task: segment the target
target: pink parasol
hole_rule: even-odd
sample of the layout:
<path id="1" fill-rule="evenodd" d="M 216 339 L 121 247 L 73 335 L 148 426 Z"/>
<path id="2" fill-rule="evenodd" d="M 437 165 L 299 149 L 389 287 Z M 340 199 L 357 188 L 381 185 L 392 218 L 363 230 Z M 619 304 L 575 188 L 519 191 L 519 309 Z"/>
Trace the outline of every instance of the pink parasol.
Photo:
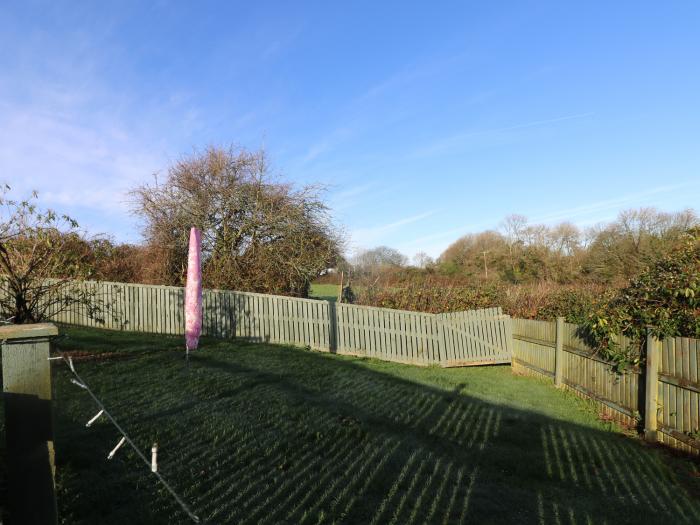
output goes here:
<path id="1" fill-rule="evenodd" d="M 202 322 L 202 289 L 201 266 L 201 234 L 199 230 L 192 226 L 190 233 L 188 259 L 187 279 L 185 291 L 185 329 L 186 347 L 187 351 L 196 349 L 201 332 Z"/>

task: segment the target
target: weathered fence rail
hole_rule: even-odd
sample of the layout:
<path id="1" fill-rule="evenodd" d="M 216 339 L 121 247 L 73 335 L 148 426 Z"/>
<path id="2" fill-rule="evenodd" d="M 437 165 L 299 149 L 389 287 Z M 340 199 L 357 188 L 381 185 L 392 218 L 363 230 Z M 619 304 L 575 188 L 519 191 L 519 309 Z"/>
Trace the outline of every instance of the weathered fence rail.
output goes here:
<path id="1" fill-rule="evenodd" d="M 498 308 L 439 315 L 264 294 L 218 290 L 203 290 L 203 335 L 225 338 L 234 337 L 254 341 L 305 346 L 318 350 L 421 365 L 460 366 L 480 364 L 509 363 L 512 349 L 510 319 Z M 151 333 L 176 335 L 184 333 L 184 289 L 179 287 L 86 281 L 70 283 L 72 291 L 77 286 L 93 298 L 92 303 L 100 306 L 98 316 L 84 305 L 51 312 L 51 320 L 69 324 Z"/>
<path id="2" fill-rule="evenodd" d="M 598 403 L 603 413 L 628 425 L 643 424 L 650 438 L 689 452 L 700 454 L 700 340 L 684 338 L 668 338 L 661 342 L 652 340 L 647 343 L 647 352 L 660 354 L 649 362 L 647 368 L 629 367 L 620 373 L 614 370 L 611 364 L 595 354 L 579 336 L 579 326 L 562 322 L 550 322 L 513 319 L 513 343 L 512 366 L 515 371 L 548 378 L 581 396 L 592 399 Z M 617 343 L 624 347 L 632 343 L 627 338 L 619 337 Z"/>

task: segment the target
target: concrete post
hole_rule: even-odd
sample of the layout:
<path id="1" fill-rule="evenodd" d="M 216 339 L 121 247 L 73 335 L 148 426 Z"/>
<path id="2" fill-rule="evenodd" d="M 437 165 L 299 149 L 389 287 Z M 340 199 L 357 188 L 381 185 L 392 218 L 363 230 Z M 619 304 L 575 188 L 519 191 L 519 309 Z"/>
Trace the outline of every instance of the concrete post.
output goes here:
<path id="1" fill-rule="evenodd" d="M 10 325 L 0 327 L 0 336 L 2 360 L 8 478 L 8 517 L 11 523 L 20 523 L 30 525 L 56 525 L 57 519 L 54 478 L 54 457 L 51 400 L 51 369 L 49 360 L 50 338 L 59 334 L 54 324 L 29 324 L 25 325 Z"/>

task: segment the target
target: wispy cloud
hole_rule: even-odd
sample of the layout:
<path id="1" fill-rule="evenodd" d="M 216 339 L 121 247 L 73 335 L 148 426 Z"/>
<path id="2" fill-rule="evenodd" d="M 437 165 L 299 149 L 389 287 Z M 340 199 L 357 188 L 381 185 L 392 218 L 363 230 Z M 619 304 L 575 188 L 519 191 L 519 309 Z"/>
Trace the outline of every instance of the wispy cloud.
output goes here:
<path id="1" fill-rule="evenodd" d="M 648 190 L 632 193 L 609 199 L 602 200 L 579 206 L 550 212 L 532 217 L 531 222 L 547 224 L 560 221 L 569 221 L 589 224 L 605 220 L 611 215 L 607 212 L 616 213 L 629 206 L 641 206 L 649 203 L 649 199 L 660 195 L 674 193 L 687 188 L 700 186 L 700 182 L 659 186 Z M 577 221 L 582 218 L 589 220 Z"/>
<path id="2" fill-rule="evenodd" d="M 419 148 L 414 154 L 415 157 L 428 157 L 439 153 L 443 153 L 451 149 L 461 147 L 471 139 L 482 136 L 493 135 L 529 128 L 544 126 L 561 122 L 589 117 L 594 114 L 591 112 L 587 112 L 562 116 L 548 119 L 537 120 L 496 128 L 472 131 L 460 133 L 441 138 L 423 148 Z"/>
<path id="3" fill-rule="evenodd" d="M 310 145 L 301 159 L 301 164 L 308 163 L 330 152 L 359 133 L 369 125 L 376 126 L 375 116 L 378 110 L 382 115 L 383 125 L 405 119 L 411 111 L 410 107 L 401 107 L 392 117 L 389 108 L 395 95 L 408 86 L 425 80 L 433 82 L 442 72 L 448 71 L 465 58 L 464 53 L 443 57 L 431 57 L 411 63 L 381 79 L 350 99 L 338 109 L 338 121 L 343 123 L 330 131 L 322 138 Z M 494 94 L 493 89 L 476 93 L 467 98 L 466 103 L 479 104 Z"/>
<path id="4" fill-rule="evenodd" d="M 348 123 L 338 127 L 328 132 L 325 136 L 309 146 L 306 152 L 300 160 L 301 165 L 314 161 L 322 155 L 330 151 L 353 135 L 355 130 L 352 123 Z"/>
<path id="5" fill-rule="evenodd" d="M 57 208 L 84 223 L 86 216 L 100 232 L 108 231 L 121 239 L 134 237 L 135 225 L 129 213 L 126 194 L 129 189 L 166 165 L 168 148 L 162 137 L 163 125 L 175 118 L 192 123 L 196 116 L 196 108 L 187 102 L 188 94 L 174 90 L 172 95 L 165 95 L 160 106 L 150 105 L 147 110 L 135 108 L 129 94 L 103 83 L 93 64 L 99 60 L 84 49 L 81 55 L 85 64 L 69 62 L 44 45 L 32 46 L 30 41 L 23 50 L 27 62 L 37 65 L 34 69 L 11 69 L 12 83 L 0 83 L 0 179 L 10 185 L 18 195 L 37 189 L 42 204 Z"/>
<path id="6" fill-rule="evenodd" d="M 393 72 L 370 86 L 352 101 L 353 105 L 362 104 L 376 98 L 391 94 L 409 84 L 414 83 L 422 79 L 428 79 L 432 81 L 439 75 L 446 71 L 451 71 L 469 55 L 461 52 L 443 56 L 431 56 L 416 60 Z"/>
<path id="7" fill-rule="evenodd" d="M 359 185 L 340 191 L 333 193 L 330 199 L 330 206 L 333 211 L 337 212 L 345 210 L 353 207 L 360 203 L 362 199 L 367 195 L 370 190 L 374 190 L 378 187 L 376 182 L 370 182 L 365 184 Z"/>
<path id="8" fill-rule="evenodd" d="M 413 247 L 419 250 L 424 246 L 432 242 L 439 241 L 446 239 L 454 239 L 461 235 L 464 235 L 471 232 L 481 231 L 494 226 L 487 223 L 484 222 L 480 223 L 474 223 L 458 227 L 440 231 L 432 234 L 423 236 L 410 240 L 409 242 L 403 243 L 403 246 L 409 247 Z"/>
<path id="9" fill-rule="evenodd" d="M 435 209 L 421 213 L 405 217 L 389 223 L 373 227 L 355 229 L 350 232 L 352 248 L 366 248 L 377 244 L 390 242 L 387 236 L 394 233 L 408 225 L 425 219 L 436 213 Z"/>
<path id="10" fill-rule="evenodd" d="M 163 155 L 157 153 L 159 145 L 142 143 L 117 122 L 92 121 L 83 123 L 78 116 L 45 111 L 37 106 L 4 106 L 0 118 L 0 169 L 10 185 L 20 192 L 38 189 L 44 202 L 105 211 L 125 211 L 124 192 L 135 183 L 146 178 L 164 164 Z"/>

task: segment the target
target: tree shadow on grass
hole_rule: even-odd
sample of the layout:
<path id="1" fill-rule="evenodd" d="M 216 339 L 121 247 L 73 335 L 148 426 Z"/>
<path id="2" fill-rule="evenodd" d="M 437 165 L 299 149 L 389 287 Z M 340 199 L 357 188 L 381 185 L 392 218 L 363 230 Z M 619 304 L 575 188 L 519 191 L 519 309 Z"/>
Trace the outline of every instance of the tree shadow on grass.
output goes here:
<path id="1" fill-rule="evenodd" d="M 179 357 L 165 353 L 89 369 L 88 383 L 100 384 L 104 401 L 144 446 L 157 437 L 161 451 L 160 470 L 207 523 L 355 523 L 359 524 L 544 523 L 700 523 L 700 502 L 682 486 L 670 456 L 622 436 L 464 395 L 470 384 L 461 382 L 446 391 L 372 369 L 372 364 L 285 347 L 237 344 L 194 352 L 187 370 Z M 103 457 L 118 437 L 107 424 L 86 432 L 78 418 L 90 417 L 74 389 L 61 404 L 57 429 L 57 459 L 71 474 L 59 491 L 59 506 L 76 522 L 90 523 L 89 502 L 100 502 L 99 523 L 187 523 L 187 518 L 155 483 L 134 459 L 125 454 L 117 465 L 106 466 Z M 123 501 L 112 504 L 115 491 Z"/>

